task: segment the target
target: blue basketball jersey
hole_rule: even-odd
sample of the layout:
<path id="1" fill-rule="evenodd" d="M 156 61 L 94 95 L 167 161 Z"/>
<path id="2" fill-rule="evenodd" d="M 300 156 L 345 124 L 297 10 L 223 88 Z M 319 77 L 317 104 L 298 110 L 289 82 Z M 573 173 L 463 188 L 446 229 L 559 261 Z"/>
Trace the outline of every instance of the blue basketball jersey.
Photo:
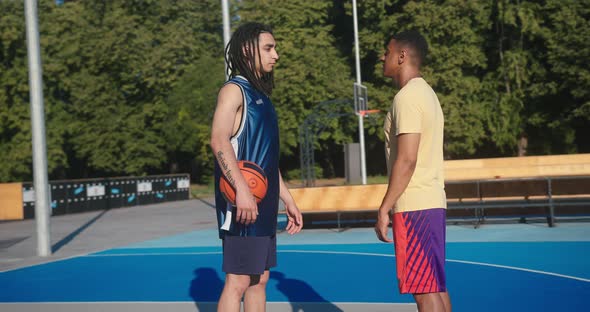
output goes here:
<path id="1" fill-rule="evenodd" d="M 238 161 L 243 160 L 251 161 L 259 165 L 264 171 L 268 180 L 268 189 L 265 197 L 258 205 L 259 212 L 256 222 L 247 226 L 236 221 L 236 208 L 227 202 L 219 190 L 219 180 L 222 174 L 219 164 L 215 161 L 215 197 L 218 223 L 220 227 L 225 223 L 228 209 L 233 211 L 228 231 L 220 228 L 219 233 L 221 239 L 224 235 L 241 236 L 271 236 L 276 234 L 278 208 L 279 204 L 279 132 L 277 116 L 273 105 L 268 97 L 264 93 L 257 91 L 243 76 L 238 76 L 225 83 L 232 83 L 240 87 L 243 97 L 243 103 L 241 123 L 237 132 L 231 139 L 231 143 Z"/>

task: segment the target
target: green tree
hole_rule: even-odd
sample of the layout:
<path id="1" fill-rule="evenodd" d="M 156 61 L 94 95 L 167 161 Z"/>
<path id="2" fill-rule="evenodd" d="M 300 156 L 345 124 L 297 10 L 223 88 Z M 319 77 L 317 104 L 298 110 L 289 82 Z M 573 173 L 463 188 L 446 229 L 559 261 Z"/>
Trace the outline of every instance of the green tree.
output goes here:
<path id="1" fill-rule="evenodd" d="M 586 61 L 590 56 L 590 1 L 586 0 L 578 1 L 558 1 L 548 0 L 539 10 L 539 15 L 541 31 L 541 43 L 532 52 L 542 57 L 545 72 L 544 79 L 546 92 L 526 104 L 530 106 L 528 120 L 529 150 L 535 154 L 590 152 L 590 140 L 587 134 L 590 130 L 590 67 Z"/>
<path id="2" fill-rule="evenodd" d="M 25 37 L 24 8 L 23 2 L 13 1 L 0 1 L 0 10 L 3 16 L 0 20 L 0 86 L 0 144 L 0 161 L 3 165 L 0 169 L 0 181 L 16 181 L 24 179 L 30 180 L 32 151 L 31 150 L 30 124 L 28 84 L 28 74 L 26 66 L 27 50 L 26 52 Z"/>
<path id="3" fill-rule="evenodd" d="M 438 95 L 445 114 L 445 155 L 451 159 L 475 154 L 485 133 L 483 121 L 485 115 L 481 107 L 483 88 L 480 77 L 487 65 L 482 34 L 489 28 L 488 17 L 489 8 L 481 1 L 447 1 L 443 3 L 435 1 L 383 1 L 376 0 L 364 2 L 359 12 L 367 25 L 361 33 L 361 50 L 380 51 L 380 53 L 366 53 L 370 60 L 366 60 L 367 65 L 375 70 L 369 79 L 371 87 L 372 101 L 380 109 L 385 111 L 389 110 L 395 91 L 392 87 L 390 79 L 382 78 L 382 66 L 379 59 L 390 36 L 403 30 L 416 29 L 424 35 L 429 44 L 429 55 L 423 69 L 424 78 L 431 84 Z"/>
<path id="4" fill-rule="evenodd" d="M 189 170 L 196 181 L 207 182 L 212 172 L 213 160 L 208 147 L 210 122 L 217 92 L 223 83 L 222 32 L 220 2 L 216 0 L 190 1 L 156 0 L 70 1 L 58 7 L 53 0 L 40 0 L 39 15 L 46 117 L 48 165 L 51 179 L 165 173 Z M 447 158 L 514 156 L 528 137 L 528 154 L 590 152 L 590 70 L 586 61 L 590 56 L 590 0 L 547 0 L 542 2 L 527 0 L 463 1 L 364 0 L 358 2 L 359 38 L 363 85 L 369 86 L 369 108 L 387 111 L 396 91 L 389 79 L 384 79 L 379 59 L 390 35 L 406 29 L 418 29 L 424 34 L 431 48 L 423 73 L 438 94 L 445 114 L 445 154 Z M 262 0 L 233 2 L 233 27 L 244 21 L 260 21 L 273 26 L 280 56 L 275 77 L 277 86 L 272 97 L 280 119 L 282 168 L 295 172 L 298 167 L 300 124 L 320 103 L 335 99 L 351 99 L 355 66 L 351 1 Z M 31 180 L 31 135 L 24 9 L 22 1 L 0 1 L 0 162 L 0 181 Z M 323 120 L 316 147 L 316 158 L 326 176 L 342 175 L 342 144 L 358 141 L 357 117 L 352 114 L 352 106 L 322 107 L 326 114 L 342 115 Z M 368 173 L 383 173 L 382 133 L 383 113 L 365 120 Z"/>
<path id="5" fill-rule="evenodd" d="M 219 31 L 216 26 L 220 17 L 206 13 L 219 7 L 218 1 L 202 1 L 196 4 L 187 2 L 167 1 L 114 1 L 110 2 L 79 2 L 67 3 L 55 10 L 61 16 L 51 16 L 46 19 L 60 21 L 59 27 L 51 27 L 47 35 L 50 58 L 56 64 L 68 64 L 54 75 L 60 100 L 66 103 L 65 109 L 72 118 L 66 143 L 71 147 L 71 157 L 69 176 L 141 175 L 149 173 L 168 172 L 172 161 L 165 128 L 170 115 L 176 113 L 168 107 L 167 100 L 178 81 L 199 57 L 221 51 Z"/>
<path id="6" fill-rule="evenodd" d="M 0 86 L 0 151 L 0 160 L 4 165 L 0 171 L 0 181 L 32 181 L 32 153 L 27 54 L 24 9 L 23 2 L 13 1 L 1 1 L 0 6 L 3 16 L 0 22 Z M 63 139 L 67 117 L 63 110 L 63 103 L 57 100 L 50 94 L 54 89 L 50 87 L 51 83 L 52 68 L 45 63 L 47 59 L 43 53 L 42 59 L 44 74 L 45 91 L 46 95 L 44 99 L 48 166 L 49 172 L 56 172 L 63 171 L 67 164 L 66 154 L 62 147 Z M 40 4 L 40 11 L 47 11 L 51 13 L 52 7 L 46 6 L 49 1 L 45 1 Z M 46 45 L 47 41 L 42 35 L 41 40 L 42 50 Z M 43 30 L 43 21 L 41 20 L 41 33 Z"/>
<path id="7" fill-rule="evenodd" d="M 319 103 L 327 100 L 352 97 L 352 82 L 350 69 L 341 53 L 337 48 L 336 40 L 333 34 L 334 26 L 330 22 L 330 14 L 333 7 L 333 1 L 313 1 L 297 0 L 289 1 L 270 0 L 241 2 L 238 13 L 242 21 L 257 21 L 271 25 L 276 38 L 280 57 L 275 74 L 276 87 L 271 98 L 276 106 L 279 119 L 282 155 L 287 157 L 283 164 L 298 167 L 298 137 L 299 127 L 307 114 Z M 330 150 L 342 150 L 342 143 L 351 141 L 351 133 L 356 133 L 354 124 L 342 123 L 335 120 L 329 126 L 318 149 L 325 157 L 318 158 L 328 160 L 322 164 L 328 168 L 325 172 L 329 176 L 334 174 L 333 162 L 328 154 Z"/>
<path id="8" fill-rule="evenodd" d="M 171 171 L 191 172 L 195 180 L 201 182 L 208 182 L 213 173 L 214 158 L 209 147 L 211 121 L 213 116 L 217 94 L 224 81 L 224 64 L 222 59 L 204 56 L 186 70 L 185 74 L 180 78 L 167 101 L 170 112 L 168 121 L 164 130 L 169 158 L 172 166 Z"/>
<path id="9" fill-rule="evenodd" d="M 537 46 L 540 33 L 539 7 L 536 3 L 516 1 L 502 1 L 493 2 L 490 13 L 490 18 L 493 23 L 492 31 L 486 34 L 488 44 L 487 49 L 489 71 L 482 77 L 485 88 L 484 107 L 486 114 L 485 120 L 487 132 L 484 141 L 486 145 L 492 146 L 503 155 L 515 157 L 519 138 L 526 137 L 527 113 L 531 108 L 526 106 L 547 91 L 543 80 L 545 73 L 540 57 L 534 51 Z M 479 154 L 494 152 L 489 147 Z"/>

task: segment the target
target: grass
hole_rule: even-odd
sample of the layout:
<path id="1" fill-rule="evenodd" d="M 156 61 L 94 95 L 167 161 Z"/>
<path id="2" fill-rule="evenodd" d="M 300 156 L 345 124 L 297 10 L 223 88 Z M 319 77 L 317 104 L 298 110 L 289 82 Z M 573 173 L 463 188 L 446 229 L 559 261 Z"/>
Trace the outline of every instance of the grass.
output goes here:
<path id="1" fill-rule="evenodd" d="M 214 197 L 214 187 L 212 183 L 207 185 L 203 184 L 191 184 L 191 198 L 197 198 Z M 345 178 L 333 178 L 329 179 L 317 179 L 315 185 L 319 187 L 320 186 L 336 186 L 347 185 Z M 367 179 L 367 184 L 388 184 L 388 176 L 368 176 Z M 302 186 L 301 180 L 292 180 L 286 182 L 289 188 L 297 188 Z"/>
<path id="2" fill-rule="evenodd" d="M 389 177 L 387 176 L 370 176 L 368 177 L 367 178 L 367 184 L 387 184 L 389 180 Z"/>
<path id="3" fill-rule="evenodd" d="M 191 194 L 191 198 L 198 198 L 213 197 L 214 195 L 214 187 L 212 183 L 204 185 L 200 184 L 191 184 L 190 190 Z"/>

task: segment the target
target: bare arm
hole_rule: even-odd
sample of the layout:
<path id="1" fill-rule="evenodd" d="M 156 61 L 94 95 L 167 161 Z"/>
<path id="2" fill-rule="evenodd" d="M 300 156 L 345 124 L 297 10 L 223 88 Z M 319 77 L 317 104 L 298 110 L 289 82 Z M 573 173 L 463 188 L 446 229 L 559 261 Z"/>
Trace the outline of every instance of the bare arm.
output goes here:
<path id="1" fill-rule="evenodd" d="M 282 175 L 279 171 L 280 187 L 280 199 L 284 202 L 288 219 L 288 223 L 286 229 L 289 234 L 295 234 L 299 232 L 302 228 L 303 224 L 303 220 L 301 212 L 299 210 L 282 177 Z"/>
<path id="2" fill-rule="evenodd" d="M 392 167 L 387 190 L 378 213 L 378 220 L 375 226 L 375 230 L 379 239 L 385 242 L 392 242 L 393 240 L 387 236 L 387 230 L 390 220 L 390 213 L 397 201 L 408 185 L 413 174 L 416 166 L 420 137 L 420 133 L 408 133 L 398 135 L 397 152 L 397 157 Z"/>
<path id="3" fill-rule="evenodd" d="M 236 190 L 236 205 L 237 211 L 236 220 L 241 223 L 248 224 L 255 222 L 258 213 L 257 209 L 257 205 L 251 193 L 245 180 L 239 170 L 236 157 L 230 141 L 231 137 L 236 131 L 236 118 L 241 111 L 243 104 L 243 99 L 241 91 L 238 86 L 232 84 L 228 84 L 220 90 L 218 97 L 217 105 L 213 119 L 210 145 L 219 164 L 222 172 Z"/>

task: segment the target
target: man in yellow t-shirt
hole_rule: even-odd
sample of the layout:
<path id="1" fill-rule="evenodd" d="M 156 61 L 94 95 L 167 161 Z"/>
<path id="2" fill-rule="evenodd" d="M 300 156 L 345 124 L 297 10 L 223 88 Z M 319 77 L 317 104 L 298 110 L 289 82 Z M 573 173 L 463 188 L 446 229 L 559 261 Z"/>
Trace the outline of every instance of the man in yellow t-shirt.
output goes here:
<path id="1" fill-rule="evenodd" d="M 395 246 L 397 275 L 400 293 L 408 293 L 413 295 L 420 311 L 451 311 L 451 305 L 446 286 L 445 267 L 446 197 L 444 189 L 443 160 L 443 138 L 444 118 L 438 98 L 428 83 L 421 77 L 420 69 L 428 50 L 426 40 L 417 31 L 407 31 L 392 36 L 382 57 L 384 76 L 391 78 L 400 89 L 394 99 L 384 124 L 386 154 L 389 176 L 389 185 L 380 207 L 375 230 L 378 238 L 385 242 L 394 242 Z M 393 239 L 388 237 L 388 227 L 391 221 L 393 229 Z"/>

